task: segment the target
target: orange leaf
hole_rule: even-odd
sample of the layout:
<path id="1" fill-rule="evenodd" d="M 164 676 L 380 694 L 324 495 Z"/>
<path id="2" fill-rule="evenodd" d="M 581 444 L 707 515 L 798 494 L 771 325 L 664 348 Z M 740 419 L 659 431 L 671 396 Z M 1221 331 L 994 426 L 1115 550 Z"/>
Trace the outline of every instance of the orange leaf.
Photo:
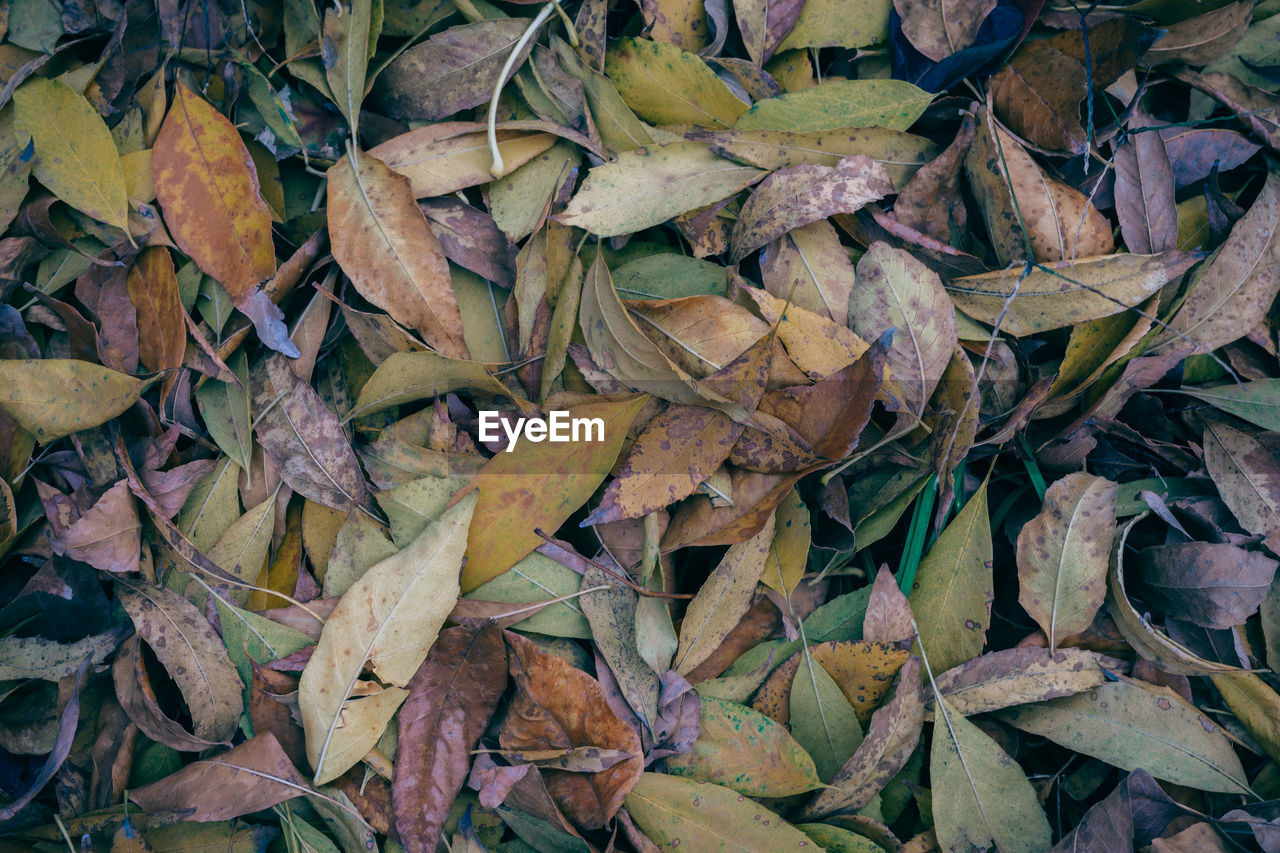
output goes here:
<path id="1" fill-rule="evenodd" d="M 154 187 L 168 227 L 177 245 L 207 274 L 220 281 L 235 304 L 240 305 L 262 281 L 274 275 L 276 266 L 269 210 L 260 193 L 257 173 L 248 151 L 232 123 L 211 105 L 178 81 L 176 95 L 156 142 L 152 157 Z"/>

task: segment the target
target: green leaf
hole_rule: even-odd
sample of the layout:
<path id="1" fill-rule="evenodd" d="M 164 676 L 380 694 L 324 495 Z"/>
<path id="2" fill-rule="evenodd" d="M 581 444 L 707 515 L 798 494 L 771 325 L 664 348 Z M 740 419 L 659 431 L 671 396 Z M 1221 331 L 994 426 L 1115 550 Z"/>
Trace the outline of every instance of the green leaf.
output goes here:
<path id="1" fill-rule="evenodd" d="M 729 128 L 748 109 L 748 105 L 739 99 L 701 58 L 674 45 L 639 38 L 624 38 L 611 48 L 606 57 L 606 73 L 626 103 L 641 118 L 655 124 L 694 124 L 708 127 Z"/>
<path id="2" fill-rule="evenodd" d="M 626 807 L 634 821 L 647 836 L 662 848 L 673 849 L 679 844 L 699 853 L 718 851 L 737 853 L 771 853 L 813 847 L 808 837 L 772 812 L 728 788 L 654 773 L 644 773 L 626 799 Z"/>
<path id="3" fill-rule="evenodd" d="M 920 564 L 909 598 L 919 630 L 921 643 L 930 650 L 932 664 L 939 673 L 981 654 L 991 617 L 990 610 L 994 595 L 992 575 L 992 541 L 987 504 L 987 489 L 985 481 L 938 539 Z"/>
<path id="4" fill-rule="evenodd" d="M 808 752 L 813 759 L 819 777 L 828 783 L 863 740 L 863 733 L 855 711 L 833 678 L 806 650 L 791 687 L 790 700 L 790 723 L 792 735 Z"/>
<path id="5" fill-rule="evenodd" d="M 559 222 L 581 228 L 603 237 L 627 234 L 660 224 L 675 216 L 721 200 L 760 180 L 766 173 L 714 155 L 702 143 L 682 141 L 625 152 L 614 161 L 593 168 L 565 210 L 554 219 Z"/>
<path id="6" fill-rule="evenodd" d="M 782 725 L 752 708 L 704 695 L 702 699 L 701 726 L 698 737 L 689 752 L 668 758 L 666 763 L 668 771 L 679 776 L 723 785 L 741 794 L 754 797 L 783 797 L 822 787 L 813 759 Z"/>
<path id="7" fill-rule="evenodd" d="M 1049 850 L 1052 843 L 1050 826 L 1033 788 L 1018 765 L 984 732 L 938 697 L 936 706 L 939 712 L 934 728 L 930 770 L 933 818 L 939 846 L 945 850 L 980 850 L 995 846 L 1003 853 L 1038 853 Z"/>
<path id="8" fill-rule="evenodd" d="M 738 120 L 735 130 L 772 130 L 796 132 L 826 130 L 841 128 L 881 127 L 893 130 L 906 130 L 918 119 L 933 100 L 933 95 L 905 81 L 884 80 L 851 80 L 827 82 L 801 91 L 760 101 Z"/>
<path id="9" fill-rule="evenodd" d="M 999 712 L 1000 719 L 1020 729 L 1045 737 L 1071 750 L 1089 755 L 1128 771 L 1142 767 L 1157 778 L 1207 791 L 1251 794 L 1246 777 L 1231 742 L 1213 721 L 1168 688 L 1148 687 L 1139 682 L 1123 678 L 1081 694 Z"/>

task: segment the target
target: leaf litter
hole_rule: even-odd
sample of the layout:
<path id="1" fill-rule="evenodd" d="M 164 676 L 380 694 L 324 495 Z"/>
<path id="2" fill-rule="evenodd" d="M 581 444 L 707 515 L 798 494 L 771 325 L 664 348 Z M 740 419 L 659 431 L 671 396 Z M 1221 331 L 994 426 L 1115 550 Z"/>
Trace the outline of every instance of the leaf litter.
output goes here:
<path id="1" fill-rule="evenodd" d="M 228 3 L 10 0 L 0 14 L 0 850 L 637 851 L 1280 850 L 1280 169 L 1280 79 L 1274 2 L 1091 5 L 915 0 L 524 2 L 357 0 Z"/>

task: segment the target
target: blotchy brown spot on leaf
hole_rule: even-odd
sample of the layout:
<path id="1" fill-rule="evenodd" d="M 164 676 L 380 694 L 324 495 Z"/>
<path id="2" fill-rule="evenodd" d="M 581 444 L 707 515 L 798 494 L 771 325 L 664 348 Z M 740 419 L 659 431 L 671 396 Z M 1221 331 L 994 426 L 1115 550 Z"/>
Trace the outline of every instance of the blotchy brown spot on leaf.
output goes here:
<path id="1" fill-rule="evenodd" d="M 581 774 L 549 770 L 543 773 L 550 795 L 570 819 L 584 829 L 599 828 L 612 819 L 644 770 L 639 735 L 611 710 L 599 683 L 561 658 L 540 651 L 533 642 L 508 631 L 506 640 L 510 655 L 509 669 L 518 689 L 499 739 L 505 749 L 548 749 L 595 746 L 626 751 L 633 756 L 599 773 Z"/>
<path id="2" fill-rule="evenodd" d="M 399 712 L 399 735 L 392 792 L 397 828 L 402 842 L 410 853 L 433 852 L 453 803 L 465 782 L 471 763 L 471 750 L 476 746 L 507 684 L 507 655 L 500 627 L 490 623 L 477 627 L 459 626 L 443 631 L 408 686 L 410 694 Z"/>

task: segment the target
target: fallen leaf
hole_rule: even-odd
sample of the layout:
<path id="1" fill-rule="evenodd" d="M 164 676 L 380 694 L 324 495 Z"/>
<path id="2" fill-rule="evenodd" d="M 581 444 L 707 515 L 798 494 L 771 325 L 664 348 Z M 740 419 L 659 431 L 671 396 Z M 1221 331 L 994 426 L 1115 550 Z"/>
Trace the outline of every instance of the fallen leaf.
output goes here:
<path id="1" fill-rule="evenodd" d="M 645 39 L 625 38 L 613 45 L 606 55 L 605 71 L 623 99 L 640 118 L 655 124 L 675 124 L 684 123 L 717 128 L 729 128 L 748 108 L 700 57 L 675 45 Z"/>
<path id="2" fill-rule="evenodd" d="M 1042 511 L 1024 526 L 1018 537 L 1017 552 L 1020 603 L 1044 631 L 1051 651 L 1056 650 L 1059 639 L 1081 632 L 1092 622 L 1105 597 L 1105 581 L 1115 524 L 1114 520 L 1117 485 L 1103 478 L 1076 472 L 1056 481 L 1046 492 Z"/>
<path id="3" fill-rule="evenodd" d="M 457 793 L 462 790 L 471 762 L 471 750 L 475 748 L 507 683 L 507 657 L 501 631 L 496 625 L 488 624 L 473 628 L 460 625 L 443 631 L 408 684 L 409 695 L 399 712 L 398 744 L 392 792 L 397 831 L 408 852 L 433 851 Z"/>
<path id="4" fill-rule="evenodd" d="M 936 700 L 937 716 L 931 749 L 930 776 L 934 792 L 932 808 L 939 846 L 949 850 L 982 848 L 993 844 L 1003 851 L 1047 851 L 1051 844 L 1051 829 L 1033 788 L 1018 764 L 993 740 L 940 697 Z"/>
<path id="5" fill-rule="evenodd" d="M 1145 549 L 1139 555 L 1140 575 L 1144 592 L 1151 603 L 1169 614 L 1211 628 L 1230 628 L 1242 623 L 1255 612 L 1265 596 L 1279 564 L 1272 558 L 1225 543 L 1187 543 L 1156 546 Z"/>
<path id="6" fill-rule="evenodd" d="M 599 828 L 612 819 L 642 775 L 643 765 L 639 736 L 609 708 L 599 683 L 560 658 L 541 652 L 534 643 L 514 634 L 506 634 L 510 671 L 518 690 L 499 738 L 504 749 L 532 749 L 594 746 L 623 750 L 632 756 L 600 772 L 586 775 L 550 770 L 543 772 L 550 795 L 573 821 L 584 828 Z"/>
<path id="7" fill-rule="evenodd" d="M 691 849 L 714 851 L 750 851 L 754 853 L 766 853 L 809 846 L 811 842 L 804 834 L 767 809 L 725 787 L 654 773 L 643 773 L 627 798 L 627 811 L 640 828 L 656 843 L 669 847 L 676 841 L 689 843 Z"/>
<path id="8" fill-rule="evenodd" d="M 812 758 L 783 725 L 746 706 L 705 696 L 701 700 L 701 725 L 697 739 L 686 754 L 669 757 L 666 762 L 667 771 L 676 776 L 721 785 L 749 797 L 784 797 L 820 788 L 822 784 Z"/>
<path id="9" fill-rule="evenodd" d="M 16 360 L 0 359 L 0 407 L 20 425 L 42 443 L 98 426 L 121 414 L 136 402 L 145 387 L 143 382 L 133 377 L 88 362 L 70 359 Z"/>
<path id="10" fill-rule="evenodd" d="M 299 703 L 306 735 L 307 753 L 319 785 L 338 777 L 362 758 L 379 739 L 391 717 L 409 693 L 404 689 L 425 658 L 457 597 L 457 575 L 462 564 L 467 532 L 477 500 L 468 496 L 427 526 L 408 547 L 373 566 L 347 591 L 327 621 L 299 685 Z M 367 665 L 377 681 L 360 679 Z"/>
<path id="11" fill-rule="evenodd" d="M 334 256 L 361 294 L 401 323 L 420 332 L 427 343 L 447 356 L 464 359 L 470 357 L 462 335 L 462 321 L 452 286 L 447 261 L 422 212 L 414 202 L 408 181 L 371 154 L 354 152 L 331 167 L 328 182 L 328 222 Z"/>
<path id="12" fill-rule="evenodd" d="M 162 587 L 129 581 L 119 581 L 116 592 L 139 634 L 146 642 L 179 688 L 191 716 L 195 735 L 207 741 L 227 742 L 235 731 L 243 708 L 240 680 L 219 637 L 191 603 L 173 591 Z"/>
<path id="13" fill-rule="evenodd" d="M 1157 778 L 1206 790 L 1248 794 L 1249 790 L 1243 771 L 1227 737 L 1212 721 L 1167 688 L 1150 688 L 1126 679 L 1103 684 L 1085 693 L 999 712 L 999 718 L 1011 725 L 1130 771 L 1140 766 Z"/>
<path id="14" fill-rule="evenodd" d="M 555 221 L 581 228 L 602 237 L 629 233 L 659 224 L 675 216 L 721 200 L 760 180 L 765 173 L 712 154 L 703 143 L 683 141 L 622 152 L 615 161 L 593 168 L 564 211 L 555 217 Z"/>
<path id="15" fill-rule="evenodd" d="M 534 530 L 554 531 L 592 495 L 614 464 L 629 427 L 646 400 L 644 396 L 613 402 L 590 403 L 570 409 L 570 418 L 598 418 L 603 422 L 600 441 L 537 444 L 526 441 L 510 453 L 502 452 L 491 459 L 458 496 L 478 492 L 475 521 L 469 535 L 461 588 L 467 593 L 505 571 L 543 542 Z"/>
<path id="16" fill-rule="evenodd" d="M 129 798 L 146 812 L 175 812 L 193 821 L 224 821 L 262 810 L 312 791 L 271 733 L 263 733 L 222 754 L 193 763 L 160 781 L 130 790 Z"/>

